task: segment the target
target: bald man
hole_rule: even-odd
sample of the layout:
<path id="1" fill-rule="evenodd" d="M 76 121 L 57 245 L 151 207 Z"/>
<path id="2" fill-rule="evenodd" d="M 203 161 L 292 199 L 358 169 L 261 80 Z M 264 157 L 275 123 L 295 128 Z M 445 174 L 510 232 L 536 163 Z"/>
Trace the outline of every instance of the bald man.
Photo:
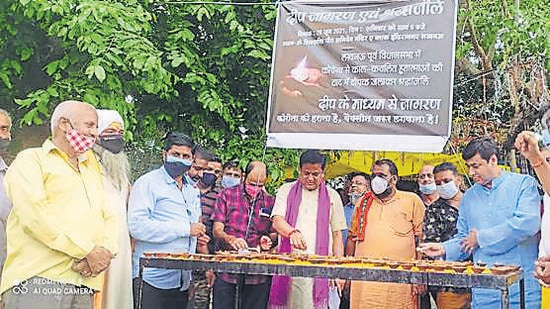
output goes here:
<path id="1" fill-rule="evenodd" d="M 108 205 L 104 193 L 98 161 L 90 150 L 97 137 L 97 114 L 94 107 L 86 103 L 75 101 L 65 101 L 57 106 L 52 114 L 51 125 L 52 138 L 45 141 L 42 147 L 24 150 L 16 157 L 5 177 L 6 193 L 14 205 L 7 221 L 7 257 L 0 288 L 6 308 L 92 308 L 92 295 L 103 287 L 103 274 L 117 250 L 118 232 L 117 219 Z"/>
<path id="2" fill-rule="evenodd" d="M 214 236 L 219 242 L 222 248 L 226 250 L 241 250 L 246 251 L 250 248 L 258 248 L 262 251 L 267 251 L 272 248 L 276 234 L 272 233 L 270 217 L 271 211 L 274 204 L 274 198 L 265 192 L 264 187 L 267 176 L 266 164 L 254 160 L 247 166 L 243 183 L 236 186 L 227 188 L 221 191 L 216 202 L 214 213 L 212 217 L 214 222 L 213 229 Z M 252 275 L 246 276 L 241 295 L 243 308 L 267 308 L 271 283 L 270 278 L 266 276 Z M 213 308 L 233 308 L 237 280 L 235 275 L 221 274 L 216 277 L 213 293 Z"/>

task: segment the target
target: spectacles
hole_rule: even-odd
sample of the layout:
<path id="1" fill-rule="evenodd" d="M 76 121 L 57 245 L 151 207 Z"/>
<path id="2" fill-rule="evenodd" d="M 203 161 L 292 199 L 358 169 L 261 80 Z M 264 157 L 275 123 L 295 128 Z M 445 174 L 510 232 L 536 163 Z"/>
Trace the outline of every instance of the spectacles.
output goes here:
<path id="1" fill-rule="evenodd" d="M 6 133 L 10 132 L 10 126 L 4 125 L 2 126 L 0 126 L 0 132 L 2 133 Z"/>
<path id="2" fill-rule="evenodd" d="M 433 178 L 435 176 L 431 173 L 427 173 L 425 174 L 419 174 L 419 179 L 429 178 Z"/>

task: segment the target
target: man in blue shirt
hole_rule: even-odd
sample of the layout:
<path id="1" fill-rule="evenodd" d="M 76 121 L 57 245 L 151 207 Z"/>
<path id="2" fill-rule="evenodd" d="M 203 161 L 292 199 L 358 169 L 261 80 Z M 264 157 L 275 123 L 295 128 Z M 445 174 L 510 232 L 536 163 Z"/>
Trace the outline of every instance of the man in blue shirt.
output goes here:
<path id="1" fill-rule="evenodd" d="M 538 251 L 538 233 L 540 229 L 540 211 L 539 198 L 535 179 L 530 176 L 507 172 L 499 169 L 497 156 L 498 150 L 494 142 L 489 138 L 478 138 L 471 141 L 461 154 L 469 169 L 469 173 L 475 183 L 464 195 L 460 204 L 456 235 L 451 239 L 442 243 L 428 243 L 421 245 L 420 249 L 429 256 L 444 256 L 448 260 L 462 260 L 472 253 L 475 262 L 483 262 L 490 266 L 496 263 L 521 266 L 525 277 L 526 308 L 540 308 L 541 292 L 540 287 L 534 276 L 534 263 L 537 259 Z M 501 308 L 500 291 L 475 288 L 473 292 L 472 308 Z M 510 288 L 510 303 L 512 308 L 518 308 L 520 299 L 518 283 Z"/>
<path id="2" fill-rule="evenodd" d="M 186 135 L 179 133 L 169 133 L 166 138 L 163 153 L 163 166 L 142 176 L 135 182 L 130 194 L 128 216 L 128 224 L 131 235 L 136 241 L 132 258 L 133 262 L 132 275 L 134 279 L 134 297 L 136 304 L 140 301 L 137 295 L 137 281 L 139 265 L 139 258 L 143 256 L 143 252 L 172 253 L 195 252 L 197 247 L 197 238 L 202 245 L 209 240 L 205 233 L 205 226 L 199 221 L 201 213 L 200 198 L 200 191 L 189 183 L 189 178 L 186 174 L 193 161 L 193 141 Z M 157 309 L 186 308 L 191 275 L 190 271 L 150 268 L 145 268 L 143 272 L 144 285 L 143 289 L 142 304 L 143 309 Z"/>
<path id="3" fill-rule="evenodd" d="M 347 227 L 351 226 L 351 219 L 353 215 L 356 203 L 363 197 L 363 195 L 370 191 L 369 184 L 370 180 L 369 176 L 365 173 L 361 172 L 353 172 L 348 175 L 350 182 L 350 187 L 348 195 L 349 199 L 349 203 L 344 206 L 344 214 L 346 221 Z M 348 230 L 344 230 L 342 233 L 344 245 L 345 246 L 347 239 Z"/>

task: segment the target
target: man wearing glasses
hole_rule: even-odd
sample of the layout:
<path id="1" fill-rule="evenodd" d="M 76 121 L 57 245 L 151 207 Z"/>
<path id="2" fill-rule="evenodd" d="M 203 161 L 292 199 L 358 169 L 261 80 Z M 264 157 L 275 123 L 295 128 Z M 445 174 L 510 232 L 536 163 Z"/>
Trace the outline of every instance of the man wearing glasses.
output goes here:
<path id="1" fill-rule="evenodd" d="M 163 166 L 140 177 L 135 183 L 131 190 L 129 201 L 128 224 L 131 235 L 136 241 L 133 257 L 134 298 L 137 304 L 141 299 L 137 298 L 139 258 L 143 256 L 143 252 L 158 252 L 179 253 L 184 252 L 195 253 L 198 242 L 202 249 L 206 250 L 206 243 L 210 240 L 205 234 L 205 226 L 200 221 L 201 211 L 199 190 L 189 181 L 189 177 L 185 175 L 193 163 L 193 142 L 189 136 L 179 133 L 169 133 L 165 139 L 165 144 L 162 152 L 163 160 Z M 142 308 L 167 309 L 186 308 L 188 300 L 188 290 L 190 285 L 191 271 L 181 270 L 145 268 L 143 272 L 144 283 L 142 297 Z"/>
<path id="2" fill-rule="evenodd" d="M 439 199 L 439 196 L 437 192 L 436 185 L 434 179 L 434 173 L 433 175 L 434 166 L 430 165 L 424 165 L 418 174 L 418 186 L 419 184 L 420 197 L 427 208 L 429 206 Z"/>
<path id="3" fill-rule="evenodd" d="M 247 252 L 251 248 L 258 248 L 263 251 L 267 251 L 272 248 L 276 234 L 272 233 L 270 216 L 274 203 L 274 198 L 265 192 L 264 187 L 267 176 L 266 166 L 263 162 L 253 161 L 247 166 L 243 184 L 227 188 L 221 191 L 216 202 L 214 213 L 212 217 L 214 223 L 213 230 L 214 236 L 220 243 L 223 250 L 235 250 Z M 271 281 L 268 276 L 254 275 L 245 276 L 241 295 L 243 308 L 267 308 Z M 237 282 L 237 275 L 222 273 L 216 277 L 213 290 L 213 307 L 221 309 L 234 307 Z"/>
<path id="4" fill-rule="evenodd" d="M 395 163 L 387 159 L 382 159 L 375 162 L 371 170 L 372 172 L 371 189 L 375 198 L 364 199 L 356 208 L 348 235 L 348 246 L 345 252 L 355 252 L 355 256 L 373 258 L 388 258 L 394 260 L 410 260 L 416 258 L 415 244 L 417 239 L 421 240 L 425 207 L 419 197 L 413 193 L 397 190 L 398 172 Z M 413 308 L 416 300 L 416 292 L 421 289 L 405 284 L 364 282 L 354 281 L 351 285 L 351 308 Z M 355 250 L 349 249 L 351 245 L 355 245 Z"/>

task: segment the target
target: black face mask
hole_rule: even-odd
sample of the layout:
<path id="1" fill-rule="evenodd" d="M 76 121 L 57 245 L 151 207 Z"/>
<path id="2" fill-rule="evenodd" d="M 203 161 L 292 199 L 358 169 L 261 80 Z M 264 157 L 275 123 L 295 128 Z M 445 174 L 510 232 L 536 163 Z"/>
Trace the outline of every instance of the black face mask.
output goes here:
<path id="1" fill-rule="evenodd" d="M 200 180 L 200 184 L 201 183 L 206 187 L 213 187 L 217 179 L 217 177 L 215 174 L 211 173 L 207 173 L 205 172 Z"/>
<path id="2" fill-rule="evenodd" d="M 11 141 L 10 139 L 6 138 L 0 138 L 0 154 L 8 152 L 7 151 L 7 149 Z"/>
<path id="3" fill-rule="evenodd" d="M 183 175 L 184 172 L 188 171 L 191 165 L 191 161 L 173 157 L 171 156 L 165 156 L 164 164 L 163 164 L 165 169 L 170 176 L 175 179 L 176 178 Z"/>
<path id="4" fill-rule="evenodd" d="M 97 142 L 96 143 L 105 149 L 109 151 L 114 154 L 118 154 L 119 153 L 123 150 L 124 146 L 124 141 L 122 135 L 118 134 L 112 134 L 108 135 L 100 136 Z"/>

